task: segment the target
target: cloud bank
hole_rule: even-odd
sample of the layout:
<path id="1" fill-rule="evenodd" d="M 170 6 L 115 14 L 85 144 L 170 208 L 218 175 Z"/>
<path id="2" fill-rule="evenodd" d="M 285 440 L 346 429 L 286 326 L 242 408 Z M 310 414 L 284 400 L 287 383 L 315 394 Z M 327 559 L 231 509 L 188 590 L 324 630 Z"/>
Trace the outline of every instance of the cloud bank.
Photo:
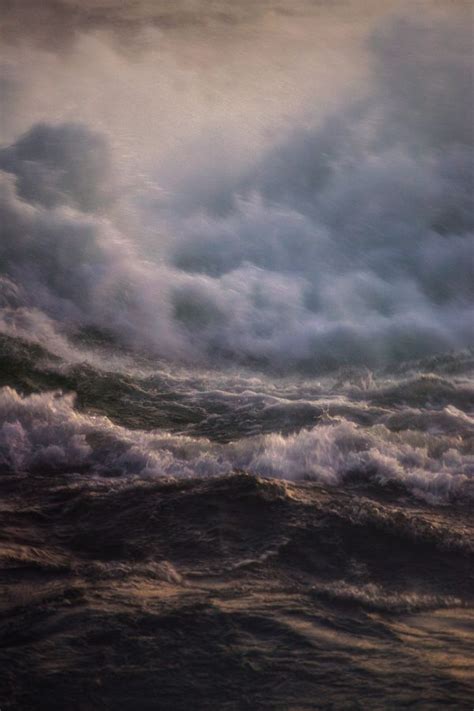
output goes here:
<path id="1" fill-rule="evenodd" d="M 338 97 L 338 106 L 323 117 L 316 96 L 284 127 L 267 137 L 252 160 L 239 160 L 239 147 L 220 153 L 214 136 L 198 143 L 185 160 L 163 162 L 137 192 L 117 182 L 108 134 L 80 123 L 49 121 L 36 124 L 0 150 L 2 238 L 0 248 L 0 271 L 21 290 L 20 304 L 8 307 L 11 322 L 26 310 L 36 309 L 65 332 L 91 326 L 112 331 L 117 338 L 167 357 L 212 362 L 229 360 L 282 369 L 322 370 L 348 363 L 374 365 L 469 346 L 473 340 L 473 207 L 474 167 L 472 105 L 472 42 L 463 4 L 458 11 L 397 14 L 383 20 L 368 40 L 369 72 L 362 95 Z M 131 6 L 111 6 L 59 3 L 54 16 L 60 23 L 63 11 L 80 28 L 100 25 L 102 16 L 115 26 L 121 18 L 131 24 Z M 152 6 L 144 3 L 139 17 L 153 23 L 146 13 Z M 42 13 L 53 7 L 45 2 Z"/>

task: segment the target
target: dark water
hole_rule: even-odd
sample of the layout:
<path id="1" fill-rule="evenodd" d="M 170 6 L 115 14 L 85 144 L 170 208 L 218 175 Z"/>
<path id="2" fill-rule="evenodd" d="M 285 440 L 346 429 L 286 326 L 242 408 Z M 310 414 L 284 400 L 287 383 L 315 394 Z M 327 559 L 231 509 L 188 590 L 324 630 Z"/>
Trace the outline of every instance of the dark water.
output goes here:
<path id="1" fill-rule="evenodd" d="M 4 335 L 0 345 L 1 567 L 1 708 L 9 709 L 322 709 L 471 708 L 474 689 L 472 657 L 474 592 L 472 495 L 473 489 L 472 353 L 466 352 L 405 364 L 394 372 L 350 369 L 318 378 L 271 377 L 246 370 L 219 372 L 178 369 L 123 353 L 112 357 L 103 344 L 71 360 L 20 339 Z"/>
<path id="2" fill-rule="evenodd" d="M 67 709 L 198 709 L 468 708 L 472 697 L 473 568 L 472 523 L 466 507 L 437 508 L 363 490 L 329 490 L 314 484 L 286 484 L 238 474 L 212 480 L 171 483 L 128 481 L 109 482 L 13 476 L 3 478 L 2 580 L 2 708 Z"/>

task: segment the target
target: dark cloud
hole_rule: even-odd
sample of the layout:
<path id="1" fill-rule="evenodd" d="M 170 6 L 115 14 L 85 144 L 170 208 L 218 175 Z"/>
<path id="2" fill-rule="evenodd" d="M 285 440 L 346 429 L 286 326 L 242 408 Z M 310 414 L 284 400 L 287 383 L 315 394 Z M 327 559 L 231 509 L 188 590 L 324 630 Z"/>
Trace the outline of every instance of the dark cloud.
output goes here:
<path id="1" fill-rule="evenodd" d="M 106 139 L 88 128 L 75 124 L 41 125 L 36 126 L 0 153 L 0 276 L 3 287 L 7 285 L 6 300 L 11 302 L 11 295 L 19 294 L 20 301 L 16 306 L 16 314 L 24 321 L 26 309 L 35 309 L 30 323 L 32 332 L 43 327 L 43 317 L 52 318 L 65 331 L 86 325 L 110 329 L 123 339 L 154 348 L 156 343 L 145 335 L 148 327 L 160 336 L 163 352 L 169 355 L 175 351 L 174 338 L 163 314 L 167 313 L 167 294 L 173 276 L 142 262 L 133 246 L 120 232 L 105 212 L 111 198 L 107 187 L 112 180 Z M 15 312 L 6 316 L 14 322 Z"/>
<path id="2" fill-rule="evenodd" d="M 37 124 L 11 146 L 0 149 L 0 169 L 12 173 L 16 176 L 18 193 L 23 199 L 49 207 L 62 204 L 68 204 L 78 209 L 91 212 L 99 210 L 111 201 L 113 190 L 113 182 L 109 149 L 103 136 L 79 125 L 65 124 L 54 126 L 43 124 Z"/>

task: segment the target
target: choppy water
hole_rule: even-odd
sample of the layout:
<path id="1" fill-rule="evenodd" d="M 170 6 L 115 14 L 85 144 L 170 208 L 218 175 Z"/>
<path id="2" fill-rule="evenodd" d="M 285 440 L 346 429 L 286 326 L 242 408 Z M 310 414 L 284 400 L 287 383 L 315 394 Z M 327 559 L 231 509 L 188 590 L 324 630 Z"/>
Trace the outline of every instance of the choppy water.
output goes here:
<path id="1" fill-rule="evenodd" d="M 12 472 L 80 472 L 110 476 L 129 474 L 140 476 L 212 476 L 242 469 L 255 474 L 293 480 L 311 480 L 338 486 L 355 479 L 378 485 L 395 485 L 416 497 L 438 504 L 472 497 L 474 461 L 472 445 L 474 389 L 472 379 L 474 360 L 471 351 L 405 364 L 395 372 L 346 369 L 318 379 L 286 378 L 247 371 L 204 371 L 174 368 L 142 359 L 138 368 L 126 355 L 107 360 L 107 351 L 82 351 L 83 362 L 69 363 L 43 348 L 5 335 L 0 342 L 2 385 L 0 404 L 3 422 L 0 454 L 3 468 Z"/>
<path id="2" fill-rule="evenodd" d="M 472 9 L 467 2 L 269 1 L 25 0 L 2 4 L 0 94 L 0 711 L 233 711 L 333 709 L 472 709 L 474 704 L 473 635 L 474 362 Z"/>
<path id="3" fill-rule="evenodd" d="M 3 674 L 0 689 L 5 709 L 190 709 L 256 709 L 469 708 L 474 690 L 472 662 L 473 619 L 473 353 L 468 351 L 404 364 L 393 370 L 346 369 L 316 378 L 274 376 L 248 370 L 211 371 L 172 367 L 102 345 L 75 350 L 74 360 L 6 334 L 0 342 L 0 449 L 2 501 L 1 563 L 3 579 L 0 632 Z"/>

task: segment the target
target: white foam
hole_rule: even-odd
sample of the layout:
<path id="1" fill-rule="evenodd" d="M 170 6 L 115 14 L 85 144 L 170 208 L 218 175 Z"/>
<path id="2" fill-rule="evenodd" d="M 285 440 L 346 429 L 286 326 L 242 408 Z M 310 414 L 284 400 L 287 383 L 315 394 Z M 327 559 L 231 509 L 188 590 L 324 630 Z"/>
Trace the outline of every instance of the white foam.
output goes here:
<path id="1" fill-rule="evenodd" d="M 73 396 L 50 392 L 23 397 L 10 387 L 0 389 L 0 464 L 3 470 L 15 472 L 85 472 L 95 475 L 163 476 L 170 477 L 213 476 L 241 469 L 263 476 L 293 480 L 308 479 L 331 485 L 342 484 L 346 477 L 355 475 L 369 478 L 382 484 L 391 481 L 401 482 L 415 494 L 434 501 L 442 501 L 453 495 L 467 494 L 474 475 L 474 455 L 468 451 L 459 437 L 442 436 L 410 430 L 395 434 L 381 425 L 365 428 L 341 419 L 287 436 L 276 433 L 244 439 L 225 445 L 214 444 L 207 440 L 175 435 L 160 431 L 149 433 L 129 430 L 113 424 L 108 418 L 89 415 L 75 410 Z"/>

